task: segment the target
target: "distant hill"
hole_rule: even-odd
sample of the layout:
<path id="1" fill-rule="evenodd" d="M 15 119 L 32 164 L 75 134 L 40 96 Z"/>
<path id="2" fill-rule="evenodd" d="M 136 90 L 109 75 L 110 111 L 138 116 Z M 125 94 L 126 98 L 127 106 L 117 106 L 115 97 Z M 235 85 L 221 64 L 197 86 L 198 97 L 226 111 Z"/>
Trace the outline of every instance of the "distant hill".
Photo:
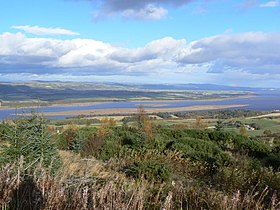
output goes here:
<path id="1" fill-rule="evenodd" d="M 124 85 L 130 87 L 136 87 L 141 89 L 156 90 L 223 90 L 227 91 L 231 90 L 240 91 L 251 91 L 262 90 L 263 88 L 242 87 L 229 86 L 212 84 L 194 84 L 190 83 L 188 84 L 140 84 L 142 85 L 136 84 L 132 84 L 128 85 L 122 84 L 117 84 L 120 85 Z"/>
<path id="2" fill-rule="evenodd" d="M 254 91 L 269 90 L 269 88 L 264 88 L 242 87 L 230 86 L 214 84 L 196 84 L 192 83 L 182 84 L 148 84 L 126 83 L 104 82 L 70 82 L 64 81 L 66 82 L 58 81 L 43 81 L 37 80 L 39 81 L 27 82 L 22 82 L 8 83 L 0 82 L 0 88 L 14 87 L 12 89 L 16 90 L 27 87 L 43 88 L 56 89 L 62 89 L 85 90 L 90 90 L 121 89 L 125 89 L 129 88 L 129 90 L 143 89 L 146 90 L 201 90 L 228 91 L 232 90 L 237 91 Z M 1 94 L 1 89 L 0 92 Z"/>
<path id="3" fill-rule="evenodd" d="M 238 97 L 255 94 L 254 88 L 239 88 L 226 86 L 207 84 L 129 84 L 113 83 L 79 82 L 50 82 L 34 81 L 32 82 L 0 83 L 0 100 L 1 100 L 7 103 L 17 102 L 21 103 L 24 101 L 35 101 L 33 100 L 48 102 L 54 102 L 59 101 L 63 103 L 72 103 L 73 101 L 80 102 L 104 101 L 137 100 L 167 100 L 180 99 L 185 100 L 214 99 Z"/>

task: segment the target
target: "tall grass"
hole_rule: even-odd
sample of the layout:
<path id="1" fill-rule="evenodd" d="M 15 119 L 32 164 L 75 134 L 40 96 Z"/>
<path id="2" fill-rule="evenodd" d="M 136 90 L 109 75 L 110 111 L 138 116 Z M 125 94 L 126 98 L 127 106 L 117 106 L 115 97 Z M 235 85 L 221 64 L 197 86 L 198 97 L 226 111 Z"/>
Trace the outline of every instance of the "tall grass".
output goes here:
<path id="1" fill-rule="evenodd" d="M 266 201 L 269 192 L 266 187 L 262 192 L 255 189 L 250 189 L 246 192 L 242 192 L 238 189 L 231 194 L 227 194 L 214 188 L 208 187 L 192 180 L 180 181 L 173 181 L 170 183 L 149 182 L 145 180 L 136 180 L 128 178 L 117 173 L 108 173 L 107 176 L 99 176 L 105 171 L 99 170 L 94 177 L 89 171 L 82 176 L 75 176 L 75 171 L 68 175 L 60 173 L 54 176 L 42 167 L 38 166 L 35 173 L 31 176 L 27 176 L 21 169 L 22 166 L 12 165 L 6 165 L 1 168 L 0 173 L 0 208 L 4 210 L 23 209 L 61 210 L 62 209 L 76 210 L 97 209 L 111 210 L 120 209 L 164 209 L 168 210 L 175 209 L 219 209 L 224 210 L 229 209 L 233 210 L 244 209 L 279 209 L 280 205 L 276 193 L 271 196 L 269 202 Z M 101 164 L 95 161 L 92 165 Z M 107 170 L 105 165 L 103 170 Z M 63 167 L 72 167 L 69 165 Z M 84 160 L 77 160 L 78 162 Z"/>

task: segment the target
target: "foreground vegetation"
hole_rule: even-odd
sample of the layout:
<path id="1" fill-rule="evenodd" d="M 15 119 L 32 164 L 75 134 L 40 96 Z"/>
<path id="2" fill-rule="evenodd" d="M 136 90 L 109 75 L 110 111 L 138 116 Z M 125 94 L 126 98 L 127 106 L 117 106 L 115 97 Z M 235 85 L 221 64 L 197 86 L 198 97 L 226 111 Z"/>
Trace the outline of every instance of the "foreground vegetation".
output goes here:
<path id="1" fill-rule="evenodd" d="M 59 132 L 55 126 L 46 126 L 44 119 L 34 114 L 32 117 L 14 120 L 8 123 L 1 124 L 0 129 L 1 152 L 0 189 L 0 208 L 5 209 L 279 209 L 280 185 L 280 139 L 278 133 L 270 133 L 263 137 L 251 137 L 245 132 L 238 133 L 226 130 L 223 123 L 219 121 L 215 124 L 214 129 L 208 129 L 202 120 L 197 119 L 193 126 L 156 124 L 152 122 L 146 114 L 144 109 L 140 108 L 132 123 L 117 126 L 115 121 L 111 118 L 102 119 L 98 128 L 89 124 L 81 126 L 70 123 Z"/>

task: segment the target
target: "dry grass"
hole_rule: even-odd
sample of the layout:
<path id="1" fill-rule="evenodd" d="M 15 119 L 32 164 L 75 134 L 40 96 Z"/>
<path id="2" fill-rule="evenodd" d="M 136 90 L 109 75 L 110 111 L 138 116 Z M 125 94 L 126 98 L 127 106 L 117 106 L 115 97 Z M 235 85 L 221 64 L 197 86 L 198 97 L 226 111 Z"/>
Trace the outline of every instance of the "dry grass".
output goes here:
<path id="1" fill-rule="evenodd" d="M 87 159 L 83 159 L 78 154 L 67 151 L 59 151 L 63 161 L 61 172 L 53 176 L 44 168 L 38 166 L 33 175 L 27 177 L 23 171 L 24 166 L 22 160 L 19 166 L 13 165 L 9 165 L 5 166 L 0 169 L 0 209 L 5 210 L 10 210 L 14 209 L 25 210 L 31 209 L 40 210 L 113 210 L 128 210 L 159 209 L 163 210 L 190 209 L 240 210 L 238 209 L 255 210 L 268 209 L 275 210 L 280 208 L 280 204 L 277 197 L 276 193 L 270 196 L 270 200 L 267 201 L 269 191 L 267 187 L 259 193 L 256 189 L 251 189 L 246 192 L 241 192 L 237 189 L 231 195 L 226 193 L 204 185 L 196 181 L 192 178 L 194 173 L 201 170 L 200 166 L 182 158 L 180 154 L 174 153 L 167 153 L 166 158 L 170 160 L 172 164 L 182 164 L 182 173 L 187 173 L 186 180 L 174 180 L 169 183 L 148 182 L 147 180 L 137 180 L 127 177 L 116 169 L 118 165 L 122 164 L 120 159 L 113 159 L 106 163 L 93 158 Z M 134 159 L 149 159 L 156 154 L 154 152 L 143 154 L 135 153 Z"/>
<path id="2" fill-rule="evenodd" d="M 63 162 L 62 170 L 62 177 L 79 176 L 94 176 L 100 178 L 106 179 L 113 176 L 114 173 L 111 171 L 107 171 L 107 170 L 104 165 L 104 163 L 100 161 L 93 158 L 88 159 L 86 158 L 81 158 L 80 155 L 72 152 L 66 151 L 60 151 L 59 153 L 62 158 Z"/>
<path id="3" fill-rule="evenodd" d="M 0 208 L 4 210 L 17 209 L 60 210 L 64 209 L 71 210 L 89 210 L 93 209 L 112 210 L 120 209 L 124 210 L 161 209 L 169 210 L 174 209 L 210 209 L 225 210 L 229 209 L 233 210 L 244 209 L 251 210 L 268 208 L 273 210 L 280 209 L 280 204 L 278 201 L 275 192 L 271 197 L 269 205 L 264 201 L 268 194 L 268 189 L 266 188 L 261 192 L 257 192 L 252 189 L 243 194 L 238 190 L 231 194 L 225 194 L 212 188 L 202 186 L 198 183 L 190 179 L 184 182 L 180 181 L 172 181 L 172 183 L 156 183 L 143 180 L 136 180 L 127 178 L 121 174 L 110 170 L 105 164 L 93 159 L 81 159 L 78 155 L 68 152 L 59 152 L 64 159 L 63 172 L 54 176 L 50 175 L 47 170 L 39 167 L 32 177 L 26 177 L 22 171 L 22 166 L 6 166 L 1 168 L 0 173 Z"/>

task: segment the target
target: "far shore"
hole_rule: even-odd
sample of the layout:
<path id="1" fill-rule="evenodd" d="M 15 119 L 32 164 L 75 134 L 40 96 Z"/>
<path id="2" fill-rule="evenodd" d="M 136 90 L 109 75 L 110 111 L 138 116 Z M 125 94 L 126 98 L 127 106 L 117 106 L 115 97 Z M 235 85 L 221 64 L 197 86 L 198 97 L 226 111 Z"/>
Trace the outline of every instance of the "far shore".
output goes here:
<path id="1" fill-rule="evenodd" d="M 133 99 L 134 100 L 129 100 L 127 101 L 135 102 L 139 102 L 143 103 L 148 102 L 158 102 L 162 103 L 167 102 L 176 102 L 193 101 L 217 101 L 228 100 L 242 98 L 252 98 L 257 96 L 255 95 L 249 94 L 251 95 L 245 95 L 233 97 L 216 98 L 204 99 L 171 99 L 173 98 L 167 99 L 141 99 L 137 100 Z"/>
<path id="2" fill-rule="evenodd" d="M 121 115 L 128 114 L 133 114 L 137 113 L 137 109 L 133 108 L 112 108 L 110 109 L 100 109 L 80 110 L 67 111 L 57 112 L 46 112 L 45 111 L 44 116 L 48 117 L 49 116 L 68 116 L 87 115 L 106 115 L 117 114 Z M 221 109 L 234 108 L 238 108 L 248 106 L 248 104 L 236 104 L 232 105 L 208 105 L 190 106 L 171 108 L 145 108 L 145 111 L 149 114 L 159 112 L 174 112 L 193 111 L 214 110 Z"/>
<path id="3" fill-rule="evenodd" d="M 38 103 L 32 106 L 26 105 L 23 104 L 21 107 L 20 103 L 18 106 L 12 107 L 6 106 L 2 106 L 1 105 L 0 110 L 27 109 L 30 109 L 28 108 L 34 109 L 42 107 L 46 107 L 63 106 L 67 107 L 70 106 L 86 106 L 100 104 L 118 102 L 133 102 L 138 103 L 139 101 L 139 106 L 141 105 L 156 106 L 165 106 L 161 104 L 157 104 L 155 103 L 173 102 L 194 101 L 218 101 L 234 99 L 239 98 L 249 98 L 256 97 L 256 95 L 243 95 L 245 96 L 230 97 L 226 98 L 222 98 L 202 99 L 176 99 L 172 98 L 168 99 L 135 99 L 135 98 L 130 100 L 130 99 L 125 100 L 121 99 L 104 100 L 100 100 L 89 102 L 72 102 L 59 103 L 61 102 L 55 103 L 50 103 L 46 105 L 45 106 L 44 102 L 40 103 Z M 154 104 L 141 104 L 144 103 L 151 103 L 149 102 L 154 102 Z"/>

